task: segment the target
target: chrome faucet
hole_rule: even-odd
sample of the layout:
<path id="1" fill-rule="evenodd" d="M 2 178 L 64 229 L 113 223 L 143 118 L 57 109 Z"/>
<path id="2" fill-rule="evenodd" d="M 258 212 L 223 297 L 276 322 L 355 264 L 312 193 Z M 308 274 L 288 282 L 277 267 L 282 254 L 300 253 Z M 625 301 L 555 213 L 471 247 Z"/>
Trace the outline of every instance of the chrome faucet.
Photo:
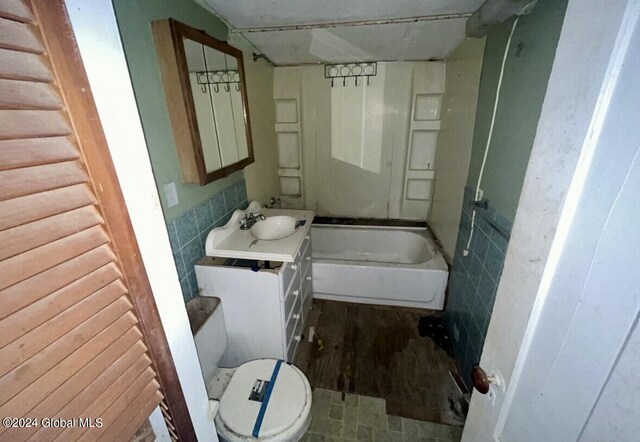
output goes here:
<path id="1" fill-rule="evenodd" d="M 253 214 L 255 213 L 248 213 L 250 214 L 246 214 L 244 218 L 240 220 L 240 229 L 243 230 L 248 230 L 260 220 L 264 221 L 266 219 L 265 216 L 259 213 Z"/>

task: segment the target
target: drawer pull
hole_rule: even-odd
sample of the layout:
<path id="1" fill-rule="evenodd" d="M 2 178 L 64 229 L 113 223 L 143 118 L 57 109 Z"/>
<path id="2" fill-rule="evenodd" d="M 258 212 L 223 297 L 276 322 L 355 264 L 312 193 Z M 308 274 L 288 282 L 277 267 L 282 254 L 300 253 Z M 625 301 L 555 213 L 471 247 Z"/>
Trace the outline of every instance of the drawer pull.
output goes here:
<path id="1" fill-rule="evenodd" d="M 292 264 L 291 267 L 292 270 L 296 270 L 298 267 L 298 265 L 296 264 Z"/>
<path id="2" fill-rule="evenodd" d="M 311 256 L 307 256 L 305 259 L 308 261 L 311 261 L 312 257 Z"/>
<path id="3" fill-rule="evenodd" d="M 300 318 L 300 314 L 295 314 L 294 313 L 293 318 L 297 320 L 298 319 Z"/>
<path id="4" fill-rule="evenodd" d="M 300 342 L 301 340 L 301 335 L 297 335 L 294 337 L 295 341 Z"/>
<path id="5" fill-rule="evenodd" d="M 312 280 L 312 276 L 308 276 L 307 275 L 306 280 L 311 281 Z"/>
<path id="6" fill-rule="evenodd" d="M 300 292 L 299 290 L 295 290 L 291 293 L 295 296 L 298 296 Z"/>

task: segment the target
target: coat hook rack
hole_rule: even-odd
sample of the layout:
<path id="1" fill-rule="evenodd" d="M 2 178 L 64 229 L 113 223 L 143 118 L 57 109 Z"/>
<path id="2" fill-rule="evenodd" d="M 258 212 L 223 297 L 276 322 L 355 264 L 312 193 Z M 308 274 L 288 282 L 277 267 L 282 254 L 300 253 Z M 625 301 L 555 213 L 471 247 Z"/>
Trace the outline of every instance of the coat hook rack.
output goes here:
<path id="1" fill-rule="evenodd" d="M 359 78 L 366 77 L 368 87 L 370 84 L 370 78 L 377 75 L 377 62 L 364 62 L 362 63 L 349 63 L 325 65 L 324 74 L 325 78 L 331 79 L 331 87 L 334 86 L 336 78 L 342 78 L 344 88 L 347 84 L 347 78 L 355 78 L 355 86 L 358 86 Z"/>
<path id="2" fill-rule="evenodd" d="M 222 85 L 225 92 L 230 92 L 231 85 L 235 85 L 236 91 L 240 92 L 240 76 L 238 71 L 234 70 L 229 70 L 225 71 L 202 71 L 196 72 L 196 78 L 197 82 L 201 87 L 205 94 L 207 85 L 211 85 L 217 94 L 220 90 L 220 85 Z"/>

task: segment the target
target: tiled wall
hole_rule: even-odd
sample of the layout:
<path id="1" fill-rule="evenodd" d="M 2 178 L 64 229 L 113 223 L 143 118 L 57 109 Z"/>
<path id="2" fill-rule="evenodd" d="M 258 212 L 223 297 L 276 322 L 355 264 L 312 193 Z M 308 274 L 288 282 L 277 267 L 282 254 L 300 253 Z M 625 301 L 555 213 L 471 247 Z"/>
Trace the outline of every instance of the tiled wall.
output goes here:
<path id="1" fill-rule="evenodd" d="M 489 205 L 489 210 L 478 209 L 475 216 L 473 239 L 467 256 L 462 256 L 469 237 L 472 210 L 469 206 L 469 201 L 473 200 L 474 190 L 466 186 L 464 197 L 463 209 L 449 284 L 449 296 L 446 311 L 446 319 L 449 333 L 453 340 L 456 357 L 460 365 L 464 379 L 470 387 L 470 370 L 479 361 L 491 314 L 508 244 L 508 240 L 489 224 L 488 220 L 510 234 L 512 223 Z"/>
<path id="2" fill-rule="evenodd" d="M 195 207 L 187 211 L 175 219 L 167 223 L 167 228 L 185 302 L 197 295 L 198 290 L 194 267 L 195 262 L 204 256 L 204 246 L 207 235 L 214 227 L 219 227 L 226 224 L 236 209 L 243 209 L 247 207 L 247 197 L 245 181 L 241 180 L 217 193 L 212 197 Z"/>

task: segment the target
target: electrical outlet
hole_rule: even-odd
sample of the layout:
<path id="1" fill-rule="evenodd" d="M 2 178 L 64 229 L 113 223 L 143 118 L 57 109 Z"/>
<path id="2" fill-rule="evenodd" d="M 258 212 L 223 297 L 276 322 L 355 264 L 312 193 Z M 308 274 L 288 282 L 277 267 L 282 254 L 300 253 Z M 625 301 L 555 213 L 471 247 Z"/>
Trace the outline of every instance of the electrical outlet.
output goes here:
<path id="1" fill-rule="evenodd" d="M 179 202 L 175 182 L 171 182 L 169 183 L 164 185 L 164 188 L 167 200 L 168 207 L 172 207 L 176 206 Z"/>

